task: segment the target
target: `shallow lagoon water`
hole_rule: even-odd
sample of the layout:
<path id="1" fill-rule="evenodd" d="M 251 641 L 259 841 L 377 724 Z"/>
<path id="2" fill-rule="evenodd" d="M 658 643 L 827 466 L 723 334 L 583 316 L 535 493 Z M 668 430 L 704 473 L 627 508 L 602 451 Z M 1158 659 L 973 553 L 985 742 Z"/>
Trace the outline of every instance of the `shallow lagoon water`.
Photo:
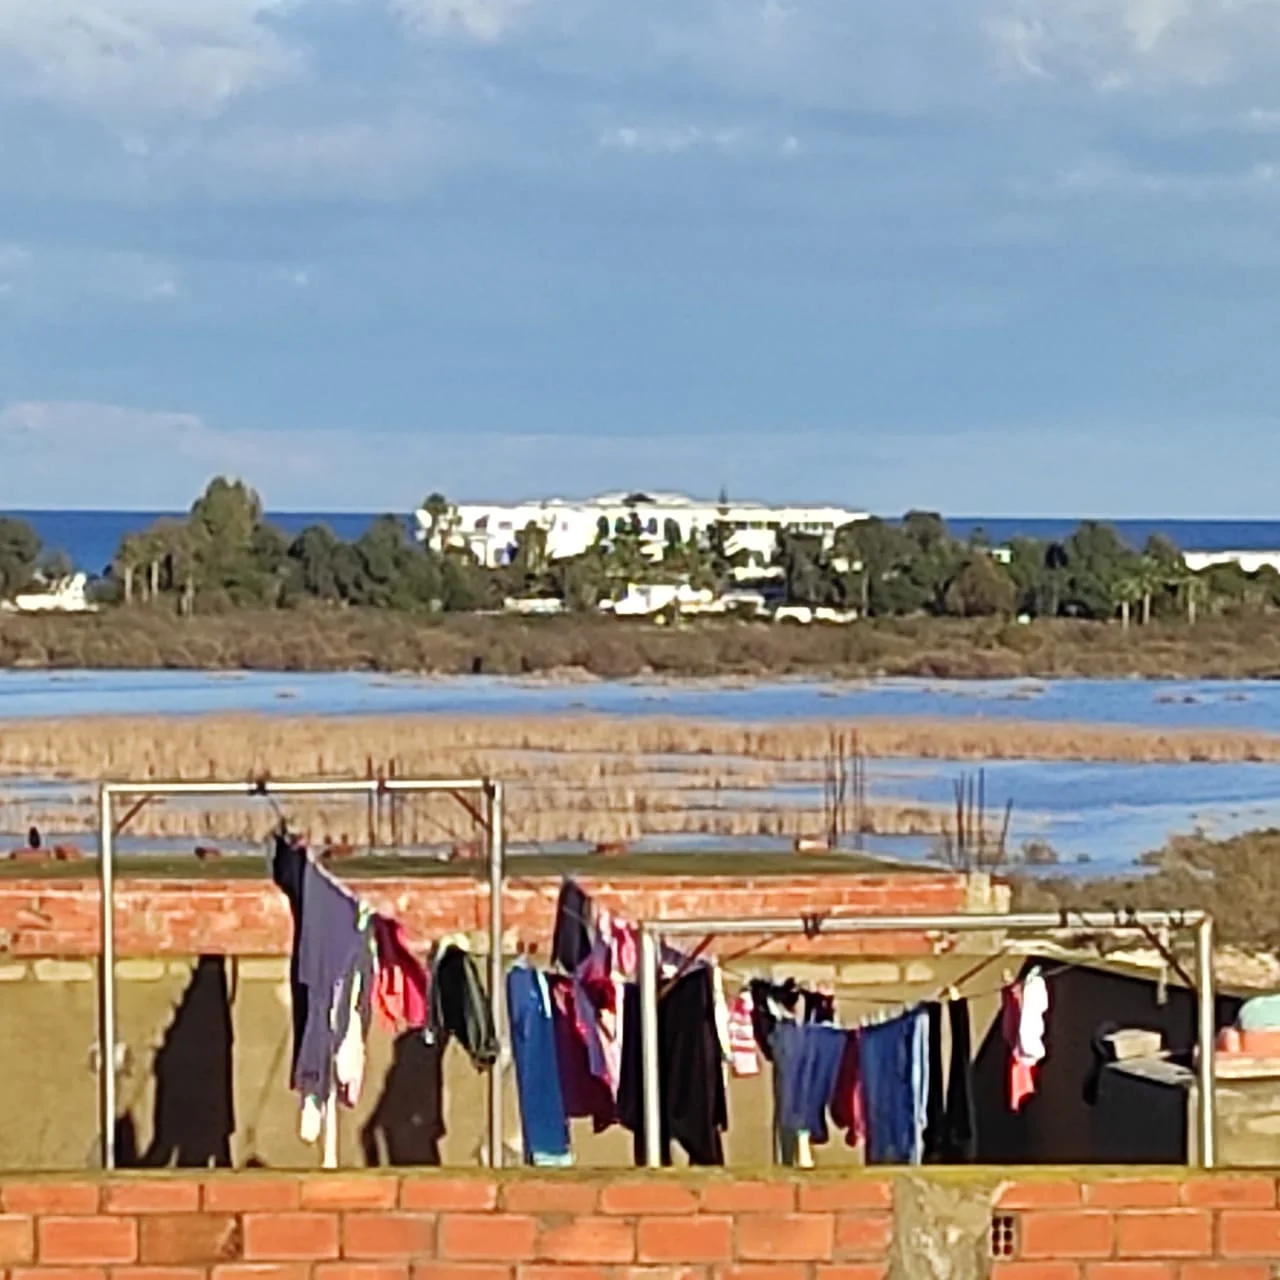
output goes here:
<path id="1" fill-rule="evenodd" d="M 1280 681 L 1003 680 L 999 681 L 952 681 L 893 679 L 846 682 L 804 680 L 610 681 L 559 682 L 536 678 L 399 676 L 368 673 L 311 673 L 144 671 L 0 672 L 0 720 L 81 715 L 182 715 L 244 712 L 328 715 L 424 714 L 527 715 L 585 712 L 613 715 L 667 715 L 757 722 L 863 718 L 974 718 L 1187 728 L 1280 731 Z"/>

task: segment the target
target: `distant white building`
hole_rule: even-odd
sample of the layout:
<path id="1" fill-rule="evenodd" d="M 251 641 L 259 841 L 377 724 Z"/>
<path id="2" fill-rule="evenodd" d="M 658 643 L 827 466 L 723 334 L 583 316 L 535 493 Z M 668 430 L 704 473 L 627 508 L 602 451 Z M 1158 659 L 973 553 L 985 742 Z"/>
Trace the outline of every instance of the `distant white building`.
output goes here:
<path id="1" fill-rule="evenodd" d="M 1184 553 L 1184 561 L 1190 570 L 1197 573 L 1212 567 L 1236 563 L 1245 573 L 1253 574 L 1264 568 L 1270 568 L 1280 571 L 1280 550 L 1224 550 L 1220 551 L 1188 551 Z"/>
<path id="2" fill-rule="evenodd" d="M 752 569 L 765 570 L 774 556 L 778 534 L 784 530 L 821 536 L 828 544 L 838 528 L 868 518 L 868 512 L 837 507 L 774 506 L 745 502 L 716 503 L 700 501 L 676 494 L 617 493 L 582 502 L 553 499 L 512 505 L 464 504 L 454 508 L 433 526 L 433 517 L 423 509 L 416 513 L 419 539 L 437 546 L 468 547 L 482 565 L 497 567 L 510 562 L 517 549 L 517 536 L 532 523 L 545 531 L 549 559 L 566 559 L 582 554 L 596 542 L 603 520 L 611 536 L 620 524 L 638 528 L 642 551 L 655 561 L 661 560 L 670 530 L 687 543 L 695 533 L 704 538 L 713 525 L 722 524 L 732 531 L 727 547 L 731 554 L 744 553 Z"/>
<path id="3" fill-rule="evenodd" d="M 46 612 L 77 613 L 94 612 L 97 607 L 87 597 L 87 576 L 81 572 L 68 577 L 49 583 L 44 591 L 20 593 L 13 600 L 0 603 L 0 608 L 7 612 L 36 613 Z"/>

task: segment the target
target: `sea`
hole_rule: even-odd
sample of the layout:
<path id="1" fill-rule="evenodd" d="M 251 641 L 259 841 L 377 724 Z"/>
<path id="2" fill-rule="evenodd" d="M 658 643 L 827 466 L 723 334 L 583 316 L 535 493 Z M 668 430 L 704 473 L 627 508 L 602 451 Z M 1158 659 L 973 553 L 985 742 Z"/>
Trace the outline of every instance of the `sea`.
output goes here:
<path id="1" fill-rule="evenodd" d="M 104 510 L 47 510 L 16 510 L 5 513 L 28 522 L 40 536 L 46 549 L 64 551 L 78 568 L 91 575 L 101 575 L 110 564 L 123 537 L 164 517 L 181 519 L 186 513 Z M 1130 545 L 1140 549 L 1152 534 L 1162 534 L 1184 551 L 1255 551 L 1280 549 L 1280 520 L 1246 520 L 1125 519 L 1108 521 Z M 960 516 L 946 518 L 953 534 L 964 539 L 980 528 L 993 543 L 1002 543 L 1020 535 L 1048 540 L 1065 538 L 1081 523 L 1079 519 L 1028 519 L 1001 517 Z M 267 518 L 291 535 L 313 524 L 325 524 L 343 539 L 353 540 L 368 528 L 376 513 L 270 512 Z"/>

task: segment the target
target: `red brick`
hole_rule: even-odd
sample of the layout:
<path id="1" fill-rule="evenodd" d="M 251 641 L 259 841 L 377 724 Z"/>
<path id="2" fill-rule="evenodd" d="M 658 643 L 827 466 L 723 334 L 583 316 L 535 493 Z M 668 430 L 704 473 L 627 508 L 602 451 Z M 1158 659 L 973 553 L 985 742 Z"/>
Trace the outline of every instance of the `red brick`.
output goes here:
<path id="1" fill-rule="evenodd" d="M 33 1218 L 26 1216 L 0 1216 L 0 1266 L 29 1263 L 35 1259 L 35 1232 Z"/>
<path id="2" fill-rule="evenodd" d="M 762 1213 L 790 1213 L 796 1209 L 796 1186 L 789 1182 L 765 1182 L 736 1181 L 712 1183 L 702 1188 L 700 1195 L 700 1207 L 703 1212 L 739 1214 Z"/>
<path id="3" fill-rule="evenodd" d="M 634 1216 L 650 1214 L 694 1214 L 698 1208 L 698 1195 L 689 1187 L 654 1179 L 650 1181 L 612 1182 L 603 1187 L 600 1198 L 601 1213 Z"/>
<path id="4" fill-rule="evenodd" d="M 172 1215 L 147 1215 L 140 1220 L 139 1259 L 142 1264 L 165 1266 L 208 1265 L 238 1261 L 242 1255 L 242 1239 L 239 1219 L 231 1215 L 189 1213 Z"/>
<path id="5" fill-rule="evenodd" d="M 1179 1272 L 1180 1280 L 1273 1280 L 1273 1271 L 1270 1265 L 1266 1263 L 1211 1261 L 1183 1263 Z"/>
<path id="6" fill-rule="evenodd" d="M 820 1266 L 816 1270 L 818 1280 L 885 1280 L 887 1269 L 886 1265 L 871 1263 L 850 1263 Z"/>
<path id="7" fill-rule="evenodd" d="M 1080 1205 L 1082 1201 L 1082 1189 L 1079 1183 L 1057 1180 L 1038 1181 L 1015 1181 L 1000 1188 L 995 1199 L 995 1207 L 1002 1210 L 1021 1210 L 1047 1208 L 1069 1208 Z"/>
<path id="8" fill-rule="evenodd" d="M 60 1264 L 92 1264 L 131 1263 L 137 1260 L 137 1223 L 129 1218 L 87 1217 L 51 1217 L 38 1220 L 38 1257 L 41 1263 Z"/>
<path id="9" fill-rule="evenodd" d="M 830 1215 L 787 1214 L 783 1215 L 754 1215 L 745 1217 L 737 1224 L 737 1256 L 744 1261 L 829 1261 L 833 1259 L 836 1234 L 836 1220 Z"/>
<path id="10" fill-rule="evenodd" d="M 765 1263 L 732 1266 L 716 1270 L 716 1280 L 809 1280 L 809 1267 L 801 1263 Z"/>
<path id="11" fill-rule="evenodd" d="M 38 1215 L 56 1214 L 66 1216 L 78 1214 L 93 1215 L 98 1213 L 100 1201 L 100 1190 L 97 1184 L 87 1183 L 46 1181 L 42 1182 L 6 1182 L 0 1189 L 0 1203 L 6 1213 L 26 1213 Z"/>
<path id="12" fill-rule="evenodd" d="M 1085 1204 L 1098 1207 L 1127 1208 L 1172 1207 L 1179 1203 L 1179 1184 L 1171 1179 L 1118 1179 L 1087 1183 L 1084 1187 Z"/>
<path id="13" fill-rule="evenodd" d="M 207 1272 L 203 1267 L 175 1267 L 133 1266 L 113 1268 L 111 1272 L 112 1280 L 206 1280 Z"/>
<path id="14" fill-rule="evenodd" d="M 636 1260 L 635 1227 L 624 1221 L 601 1217 L 578 1217 L 554 1226 L 544 1226 L 540 1234 L 536 1255 L 539 1260 L 554 1263 L 580 1263 L 625 1264 Z"/>
<path id="15" fill-rule="evenodd" d="M 512 1268 L 504 1266 L 488 1265 L 459 1265 L 435 1262 L 418 1265 L 413 1268 L 413 1280 L 511 1280 Z"/>
<path id="16" fill-rule="evenodd" d="M 439 1224 L 438 1251 L 442 1259 L 453 1261 L 529 1261 L 533 1259 L 537 1233 L 537 1222 L 532 1217 L 517 1215 L 452 1213 L 442 1217 Z"/>
<path id="17" fill-rule="evenodd" d="M 889 1214 L 841 1214 L 836 1221 L 835 1245 L 837 1257 L 843 1258 L 886 1257 L 892 1243 L 893 1221 Z"/>
<path id="18" fill-rule="evenodd" d="M 591 1214 L 596 1211 L 600 1195 L 599 1188 L 590 1184 L 566 1179 L 522 1179 L 502 1187 L 502 1205 L 505 1210 L 516 1213 L 568 1213 Z"/>
<path id="19" fill-rule="evenodd" d="M 1117 1255 L 1124 1258 L 1209 1257 L 1213 1255 L 1213 1219 L 1210 1212 L 1192 1209 L 1177 1209 L 1165 1211 L 1120 1213 L 1116 1216 Z"/>
<path id="20" fill-rule="evenodd" d="M 1274 1208 L 1276 1204 L 1276 1187 L 1273 1179 L 1259 1176 L 1240 1175 L 1236 1176 L 1206 1175 L 1186 1179 L 1181 1186 L 1181 1202 L 1190 1207 L 1213 1208 Z"/>
<path id="21" fill-rule="evenodd" d="M 428 1215 L 405 1213 L 358 1213 L 345 1215 L 343 1223 L 342 1255 L 349 1259 L 424 1259 L 435 1256 L 436 1221 Z"/>
<path id="22" fill-rule="evenodd" d="M 238 1173 L 207 1181 L 203 1186 L 203 1208 L 209 1211 L 238 1213 L 251 1212 L 291 1211 L 300 1208 L 300 1180 L 292 1177 L 275 1177 Z"/>
<path id="23" fill-rule="evenodd" d="M 642 1262 L 700 1263 L 729 1262 L 733 1257 L 733 1220 L 726 1216 L 707 1215 L 693 1218 L 654 1217 L 642 1219 L 638 1225 L 638 1258 Z"/>
<path id="24" fill-rule="evenodd" d="M 301 1182 L 300 1200 L 303 1209 L 336 1209 L 369 1210 L 392 1209 L 396 1207 L 399 1187 L 397 1178 L 377 1175 L 361 1176 L 333 1175 L 307 1178 Z"/>
<path id="25" fill-rule="evenodd" d="M 1085 1269 L 1085 1280 L 1176 1280 L 1175 1268 L 1172 1263 L 1149 1261 L 1117 1261 L 1086 1264 Z"/>
<path id="26" fill-rule="evenodd" d="M 1253 1257 L 1280 1258 L 1280 1212 L 1256 1210 L 1224 1210 L 1219 1217 L 1219 1252 L 1225 1257 Z"/>
<path id="27" fill-rule="evenodd" d="M 409 1266 L 405 1264 L 366 1262 L 343 1262 L 318 1263 L 313 1274 L 316 1280 L 409 1280 Z"/>
<path id="28" fill-rule="evenodd" d="M 872 1209 L 889 1209 L 893 1204 L 892 1185 L 886 1181 L 855 1177 L 851 1177 L 840 1181 L 802 1183 L 799 1188 L 799 1209 L 801 1213 Z"/>
<path id="29" fill-rule="evenodd" d="M 642 1265 L 629 1267 L 613 1268 L 614 1280 L 709 1280 L 707 1267 L 671 1265 Z"/>
<path id="30" fill-rule="evenodd" d="M 605 1267 L 586 1265 L 564 1265 L 540 1263 L 520 1266 L 517 1271 L 517 1280 L 610 1280 L 610 1271 Z"/>
<path id="31" fill-rule="evenodd" d="M 303 1261 L 336 1259 L 339 1255 L 339 1220 L 336 1214 L 295 1212 L 287 1213 L 246 1214 L 243 1219 L 243 1255 L 247 1261 Z"/>
<path id="32" fill-rule="evenodd" d="M 1112 1254 L 1113 1234 L 1112 1214 L 1104 1211 L 1045 1211 L 1026 1212 L 1021 1219 L 1021 1253 L 1024 1258 L 1077 1258 L 1108 1257 Z"/>
<path id="33" fill-rule="evenodd" d="M 444 1177 L 417 1177 L 405 1179 L 400 1185 L 400 1208 L 436 1212 L 459 1212 L 463 1213 L 491 1211 L 497 1207 L 498 1187 L 495 1181 L 478 1178 L 463 1179 Z"/>
<path id="34" fill-rule="evenodd" d="M 211 1272 L 211 1280 L 310 1280 L 310 1267 L 305 1263 L 284 1263 L 235 1264 L 214 1267 Z"/>
<path id="35" fill-rule="evenodd" d="M 104 1188 L 103 1205 L 105 1213 L 138 1214 L 176 1212 L 192 1212 L 198 1209 L 200 1201 L 200 1184 L 194 1181 L 176 1178 L 113 1182 Z"/>
<path id="36" fill-rule="evenodd" d="M 1079 1280 L 1081 1273 L 1081 1264 L 1074 1262 L 1052 1261 L 997 1261 L 992 1265 L 991 1280 Z"/>
<path id="37" fill-rule="evenodd" d="M 69 1267 L 42 1267 L 35 1268 L 15 1268 L 8 1273 L 9 1280 L 106 1280 L 107 1274 L 105 1268 L 85 1266 Z"/>

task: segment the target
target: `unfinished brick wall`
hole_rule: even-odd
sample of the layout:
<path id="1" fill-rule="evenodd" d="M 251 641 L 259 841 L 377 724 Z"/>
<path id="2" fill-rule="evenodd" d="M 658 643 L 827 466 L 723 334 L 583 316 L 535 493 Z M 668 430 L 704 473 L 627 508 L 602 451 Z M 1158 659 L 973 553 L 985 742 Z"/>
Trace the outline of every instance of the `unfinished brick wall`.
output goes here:
<path id="1" fill-rule="evenodd" d="M 1011 1218 L 1010 1259 L 995 1263 L 994 1280 L 1273 1280 L 1280 1262 L 1280 1213 L 1274 1176 L 1221 1174 L 1174 1177 L 1046 1179 L 1008 1184 L 995 1197 L 995 1212 Z"/>
<path id="2" fill-rule="evenodd" d="M 935 872 L 872 876 L 835 873 L 820 877 L 635 877 L 584 881 L 584 886 L 604 904 L 636 920 L 678 916 L 854 914 L 961 911 L 972 901 L 973 887 L 963 876 Z M 292 928 L 287 904 L 265 875 L 259 880 L 124 880 L 117 885 L 116 952 L 124 957 L 214 955 L 267 956 L 288 954 Z M 93 956 L 99 950 L 99 900 L 97 882 L 31 879 L 0 881 L 0 953 L 20 958 Z M 458 876 L 417 879 L 352 880 L 350 887 L 372 904 L 402 920 L 411 939 L 422 944 L 448 932 L 485 930 L 488 918 L 488 887 Z M 503 900 L 505 932 L 511 945 L 520 939 L 549 947 L 559 882 L 523 879 L 506 887 Z M 775 952 L 839 954 L 927 954 L 932 948 L 923 935 L 905 933 L 864 939 L 831 937 L 816 947 L 800 937 L 772 947 Z"/>
<path id="3" fill-rule="evenodd" d="M 13 1280 L 368 1280 L 597 1280 L 766 1280 L 874 1280 L 884 1274 L 892 1228 L 890 1183 L 878 1179 L 804 1185 L 785 1180 L 685 1183 L 678 1179 L 456 1178 L 437 1176 L 236 1174 L 205 1180 L 176 1176 L 83 1181 L 22 1181 L 0 1186 L 0 1264 Z"/>
<path id="4" fill-rule="evenodd" d="M 1010 1183 L 994 1170 L 961 1175 L 987 1185 L 996 1224 L 1013 1219 L 1005 1257 L 944 1257 L 948 1223 L 939 1222 L 927 1248 L 917 1222 L 906 1222 L 904 1184 L 931 1180 L 928 1174 L 764 1175 L 746 1179 L 691 1175 L 595 1177 L 524 1174 L 489 1176 L 249 1173 L 197 1176 L 159 1175 L 0 1181 L 0 1273 L 12 1280 L 870 1280 L 989 1276 L 994 1280 L 1272 1280 L 1280 1263 L 1280 1216 L 1274 1176 L 1194 1175 L 1134 1179 L 1103 1170 Z"/>

